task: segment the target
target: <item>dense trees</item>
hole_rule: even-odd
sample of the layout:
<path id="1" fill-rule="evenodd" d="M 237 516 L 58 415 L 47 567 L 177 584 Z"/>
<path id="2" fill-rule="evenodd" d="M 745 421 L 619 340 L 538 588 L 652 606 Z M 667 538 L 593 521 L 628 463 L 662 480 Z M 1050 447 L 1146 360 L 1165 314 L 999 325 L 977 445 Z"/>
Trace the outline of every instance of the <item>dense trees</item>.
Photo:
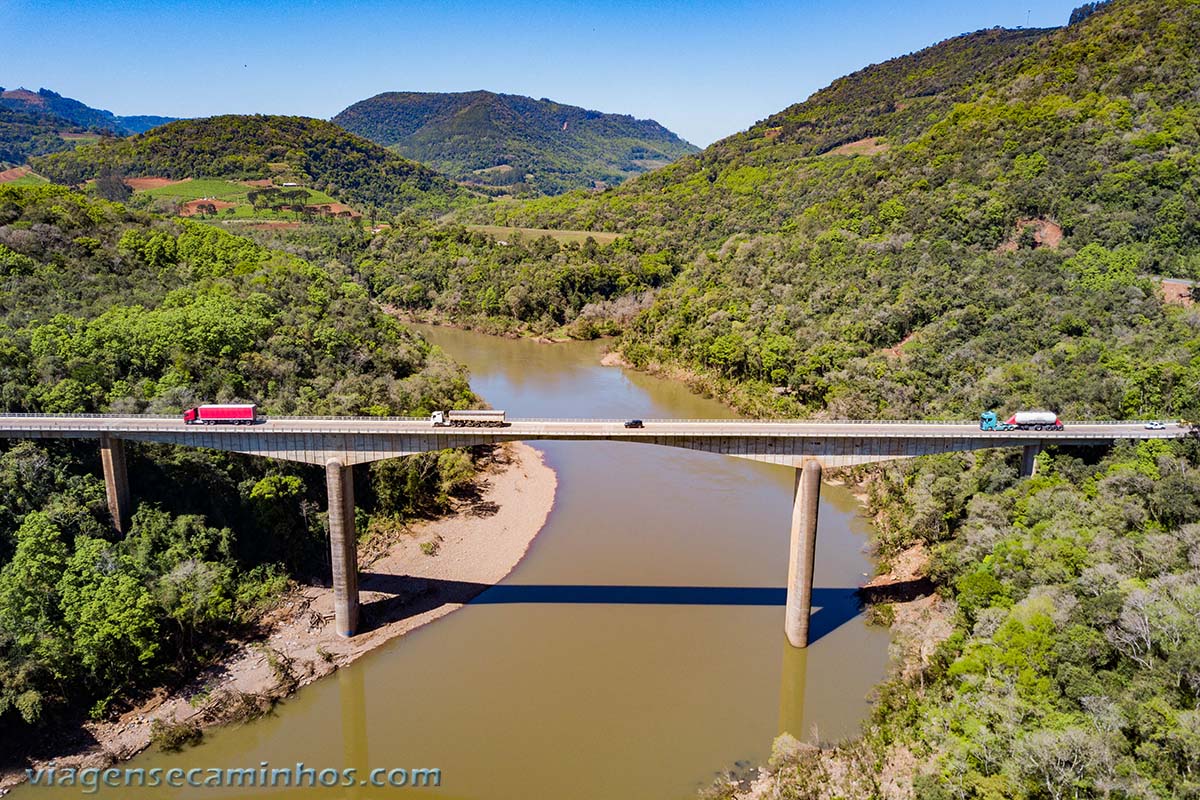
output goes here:
<path id="1" fill-rule="evenodd" d="M 143 176 L 261 179 L 283 174 L 356 207 L 375 207 L 392 212 L 407 208 L 427 213 L 441 212 L 471 202 L 471 195 L 435 172 L 348 133 L 332 123 L 301 117 L 233 115 L 175 122 L 126 139 L 108 140 L 35 161 L 36 171 L 60 183 L 76 185 L 98 176 L 105 169 L 116 170 L 130 177 Z"/>
<path id="2" fill-rule="evenodd" d="M 1068 24 L 1074 25 L 1082 21 L 1093 14 L 1107 4 L 1111 0 L 1103 0 L 1100 2 L 1092 2 L 1086 3 L 1074 9 L 1070 15 Z"/>
<path id="3" fill-rule="evenodd" d="M 197 223 L 164 220 L 50 185 L 38 187 L 0 187 L 0 411 L 177 413 L 198 401 L 256 400 L 267 413 L 422 414 L 436 407 L 463 406 L 472 400 L 462 370 L 372 306 L 365 291 L 334 263 L 321 267 Z M 321 575 L 327 567 L 322 471 L 224 453 L 129 444 L 130 470 L 140 504 L 123 540 L 110 527 L 94 444 L 9 442 L 0 448 L 0 725 L 36 724 L 82 708 L 98 714 L 154 681 L 184 676 L 277 597 L 290 576 Z M 390 518 L 435 513 L 473 468 L 466 454 L 449 454 L 408 465 L 385 463 L 361 475 L 361 506 L 367 514 Z"/>
<path id="4" fill-rule="evenodd" d="M 144 132 L 153 127 L 173 121 L 175 118 L 159 116 L 141 116 L 121 117 L 104 110 L 92 108 L 77 100 L 65 97 L 47 89 L 39 89 L 36 93 L 22 89 L 6 91 L 0 87 L 0 109 L 9 109 L 77 128 L 87 129 L 111 135 L 126 135 Z"/>
<path id="5" fill-rule="evenodd" d="M 390 148 L 404 156 L 429 165 L 462 181 L 499 187 L 511 193 L 554 194 L 577 188 L 590 188 L 597 182 L 618 183 L 628 177 L 661 166 L 696 149 L 652 120 L 637 120 L 626 115 L 605 114 L 547 100 L 482 91 L 461 93 L 389 92 L 355 103 L 334 117 L 332 121 L 349 131 Z"/>
<path id="6" fill-rule="evenodd" d="M 0 108 L 0 170 L 21 165 L 32 157 L 68 150 L 73 145 L 62 138 L 61 133 L 82 132 L 78 128 L 61 120 L 22 112 L 6 108 Z"/>
<path id="7" fill-rule="evenodd" d="M 1018 481 L 1010 457 L 998 453 L 925 459 L 889 469 L 873 487 L 872 505 L 882 513 L 885 558 L 918 540 L 932 545 L 943 591 L 958 602 L 955 631 L 923 670 L 885 686 L 866 741 L 878 748 L 909 747 L 924 763 L 916 790 L 921 797 L 1184 797 L 1196 791 L 1195 707 L 1200 696 L 1197 549 L 1200 545 L 1200 448 L 1192 441 L 1127 444 L 1100 458 L 1086 449 L 1043 456 L 1037 478 Z"/>
<path id="8" fill-rule="evenodd" d="M 585 338 L 612 331 L 612 309 L 602 307 L 604 301 L 660 287 L 671 278 L 675 266 L 667 256 L 643 254 L 636 242 L 627 240 L 602 249 L 589 239 L 582 244 L 562 244 L 547 236 L 534 239 L 516 236 L 501 245 L 492 237 L 459 227 L 427 225 L 398 227 L 380 234 L 355 261 L 355 269 L 373 294 L 393 306 L 415 310 L 429 310 L 461 320 L 472 320 L 484 327 L 504 327 L 507 319 L 544 333 L 566 325 L 573 335 Z"/>

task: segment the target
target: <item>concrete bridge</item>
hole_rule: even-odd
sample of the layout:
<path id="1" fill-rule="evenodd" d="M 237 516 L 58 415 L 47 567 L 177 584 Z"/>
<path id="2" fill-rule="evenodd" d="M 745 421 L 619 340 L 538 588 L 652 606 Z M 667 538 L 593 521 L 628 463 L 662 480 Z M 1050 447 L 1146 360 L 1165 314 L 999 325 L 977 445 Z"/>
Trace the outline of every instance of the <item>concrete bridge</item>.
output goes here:
<path id="1" fill-rule="evenodd" d="M 1062 431 L 982 432 L 975 422 L 830 422 L 726 420 L 647 420 L 643 429 L 627 429 L 620 420 L 516 419 L 501 427 L 433 427 L 427 418 L 275 417 L 251 426 L 184 425 L 180 417 L 94 415 L 9 415 L 0 415 L 0 438 L 99 438 L 109 508 L 118 531 L 126 530 L 131 504 L 123 441 L 127 440 L 207 448 L 319 465 L 326 469 L 337 632 L 352 636 L 358 624 L 357 560 L 352 465 L 441 449 L 524 440 L 620 441 L 682 448 L 789 466 L 796 470 L 790 545 L 785 631 L 792 646 L 807 647 L 820 488 L 823 469 L 935 454 L 1003 447 L 1023 448 L 1022 475 L 1033 475 L 1036 455 L 1047 445 L 1108 446 L 1117 440 L 1178 438 L 1189 430 L 1172 423 L 1163 430 L 1148 430 L 1141 421 L 1067 423 Z"/>

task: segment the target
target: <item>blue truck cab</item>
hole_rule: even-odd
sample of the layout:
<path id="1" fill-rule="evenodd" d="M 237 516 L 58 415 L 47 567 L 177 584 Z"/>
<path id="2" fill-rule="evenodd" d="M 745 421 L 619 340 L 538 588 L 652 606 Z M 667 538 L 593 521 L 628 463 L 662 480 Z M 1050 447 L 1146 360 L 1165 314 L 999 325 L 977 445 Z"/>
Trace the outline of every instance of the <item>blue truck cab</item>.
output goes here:
<path id="1" fill-rule="evenodd" d="M 981 413 L 980 420 L 980 429 L 984 431 L 1008 431 L 1016 429 L 1017 426 L 1005 421 L 1000 420 L 994 411 L 988 411 Z"/>

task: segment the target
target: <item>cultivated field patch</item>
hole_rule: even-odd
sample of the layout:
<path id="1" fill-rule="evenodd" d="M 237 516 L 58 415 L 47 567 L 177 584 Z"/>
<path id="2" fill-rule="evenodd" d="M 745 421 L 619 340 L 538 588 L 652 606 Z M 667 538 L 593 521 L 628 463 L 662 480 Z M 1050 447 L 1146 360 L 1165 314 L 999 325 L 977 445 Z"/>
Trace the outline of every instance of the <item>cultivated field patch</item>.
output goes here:
<path id="1" fill-rule="evenodd" d="M 236 203 L 247 202 L 247 195 L 252 189 L 240 183 L 221 179 L 195 179 L 189 178 L 148 189 L 145 193 L 153 197 L 177 199 L 185 202 L 198 199 L 219 200 Z"/>
<path id="2" fill-rule="evenodd" d="M 92 133 L 71 133 L 59 133 L 60 138 L 64 140 L 81 144 L 91 144 L 100 140 L 102 136 Z"/>
<path id="3" fill-rule="evenodd" d="M 135 191 L 145 191 L 179 183 L 182 181 L 167 178 L 150 176 L 146 177 L 126 178 L 124 182 Z"/>
<path id="4" fill-rule="evenodd" d="M 858 155 L 873 156 L 887 151 L 890 146 L 880 138 L 874 137 L 869 137 L 841 145 L 830 150 L 822 155 L 828 156 L 845 155 Z"/>
<path id="5" fill-rule="evenodd" d="M 0 171 L 0 183 L 5 183 L 12 182 L 31 174 L 31 169 L 27 166 L 18 166 L 4 171 Z"/>
<path id="6" fill-rule="evenodd" d="M 179 212 L 180 216 L 193 216 L 199 214 L 210 213 L 218 213 L 228 208 L 234 208 L 237 204 L 232 202 L 212 199 L 207 200 L 202 199 L 188 201 L 180 206 Z"/>

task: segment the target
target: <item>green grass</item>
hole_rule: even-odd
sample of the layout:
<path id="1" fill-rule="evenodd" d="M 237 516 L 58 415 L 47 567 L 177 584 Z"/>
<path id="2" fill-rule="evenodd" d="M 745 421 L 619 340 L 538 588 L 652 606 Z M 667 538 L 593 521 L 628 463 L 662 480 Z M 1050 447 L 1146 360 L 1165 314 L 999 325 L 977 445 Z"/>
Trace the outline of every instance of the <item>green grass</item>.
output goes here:
<path id="1" fill-rule="evenodd" d="M 247 196 L 253 187 L 230 181 L 218 179 L 191 179 L 179 183 L 143 191 L 149 196 L 176 199 L 184 201 L 206 198 L 241 203 L 247 202 Z"/>
<path id="2" fill-rule="evenodd" d="M 314 205 L 331 204 L 339 202 L 327 194 L 313 189 L 306 189 L 309 193 L 309 198 L 306 204 Z"/>
<path id="3" fill-rule="evenodd" d="M 186 201 L 204 198 L 213 199 L 242 204 L 248 203 L 248 194 L 261 188 L 248 186 L 237 182 L 220 179 L 203 178 L 187 180 L 179 183 L 147 190 L 142 193 L 155 197 L 175 199 Z M 326 193 L 307 188 L 308 196 L 306 203 L 312 205 L 330 204 L 338 202 Z M 305 187 L 287 187 L 286 190 Z"/>
<path id="4" fill-rule="evenodd" d="M 48 184 L 48 180 L 34 173 L 30 173 L 21 177 L 2 183 L 6 186 L 22 186 Z"/>
<path id="5" fill-rule="evenodd" d="M 98 135 L 86 134 L 58 134 L 65 141 L 72 142 L 79 145 L 89 144 L 93 144 L 97 142 L 102 138 Z"/>
<path id="6" fill-rule="evenodd" d="M 599 245 L 607 245 L 619 238 L 620 234 L 615 233 L 572 230 L 561 230 L 485 225 L 466 225 L 469 230 L 488 234 L 500 239 L 510 239 L 519 234 L 526 240 L 536 239 L 547 235 L 559 242 L 566 243 L 582 243 L 589 237 L 593 238 Z"/>

